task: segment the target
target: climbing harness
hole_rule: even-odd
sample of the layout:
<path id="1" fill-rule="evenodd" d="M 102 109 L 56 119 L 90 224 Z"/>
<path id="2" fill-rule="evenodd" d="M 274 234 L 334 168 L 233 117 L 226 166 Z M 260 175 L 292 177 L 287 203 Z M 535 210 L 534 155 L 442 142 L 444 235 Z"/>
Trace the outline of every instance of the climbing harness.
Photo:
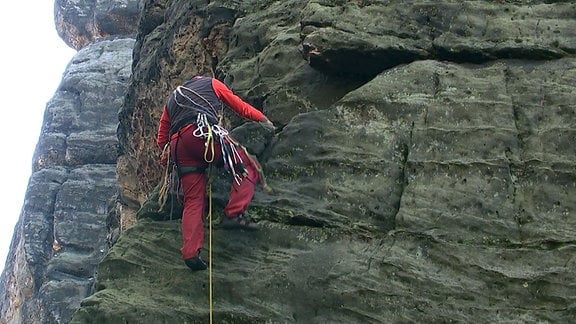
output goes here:
<path id="1" fill-rule="evenodd" d="M 232 175 L 235 182 L 239 184 L 248 172 L 237 149 L 239 145 L 230 135 L 227 129 L 221 126 L 223 106 L 220 107 L 220 112 L 205 98 L 200 94 L 192 89 L 182 86 L 178 86 L 173 93 L 176 104 L 184 108 L 194 109 L 197 113 L 197 117 L 195 122 L 196 128 L 193 133 L 193 136 L 205 139 L 205 145 L 204 160 L 208 163 L 213 163 L 216 155 L 214 141 L 218 140 L 220 145 L 222 158 L 224 165 L 224 169 Z M 201 100 L 204 104 L 199 104 L 189 95 L 186 92 L 190 93 Z M 178 101 L 178 96 L 184 97 L 186 102 Z"/>

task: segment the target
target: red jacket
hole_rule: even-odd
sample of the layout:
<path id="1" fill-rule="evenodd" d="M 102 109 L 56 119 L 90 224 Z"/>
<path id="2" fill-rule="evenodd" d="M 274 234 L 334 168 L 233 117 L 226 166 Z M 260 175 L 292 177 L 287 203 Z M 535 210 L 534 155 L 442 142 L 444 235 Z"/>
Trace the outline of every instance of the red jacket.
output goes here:
<path id="1" fill-rule="evenodd" d="M 200 89 L 200 91 L 211 91 L 208 93 L 215 95 L 216 98 L 224 103 L 235 112 L 242 117 L 258 122 L 262 121 L 265 117 L 263 113 L 254 107 L 244 101 L 236 95 L 222 82 L 214 78 L 198 76 L 191 79 L 194 80 L 209 81 L 203 78 L 211 79 L 211 82 L 202 82 L 198 84 L 208 88 L 210 84 L 212 89 Z M 168 110 L 179 112 L 178 109 L 187 109 L 185 108 L 177 107 L 168 109 L 167 105 L 164 105 L 162 115 L 159 124 L 157 139 L 157 145 L 162 149 L 170 140 L 170 136 L 178 130 L 176 129 L 171 131 L 173 120 L 172 121 Z M 189 124 L 195 122 L 195 119 L 191 119 L 188 115 L 187 120 L 181 121 L 184 124 Z"/>

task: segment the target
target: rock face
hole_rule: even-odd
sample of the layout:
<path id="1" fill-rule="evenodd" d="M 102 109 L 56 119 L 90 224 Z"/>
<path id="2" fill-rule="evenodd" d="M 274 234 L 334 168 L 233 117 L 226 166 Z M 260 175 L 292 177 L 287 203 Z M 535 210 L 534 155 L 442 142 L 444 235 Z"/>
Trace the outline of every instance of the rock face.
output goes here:
<path id="1" fill-rule="evenodd" d="M 249 212 L 264 226 L 258 234 L 230 233 L 214 228 L 212 246 L 215 320 L 222 322 L 380 323 L 385 322 L 568 322 L 576 320 L 574 275 L 576 186 L 574 162 L 576 61 L 574 57 L 576 5 L 567 2 L 533 1 L 527 4 L 482 1 L 404 2 L 350 1 L 214 2 L 146 2 L 138 34 L 132 83 L 120 118 L 119 184 L 124 198 L 137 210 L 158 182 L 160 170 L 153 141 L 161 107 L 172 87 L 193 74 L 212 73 L 270 116 L 281 128 L 272 138 L 257 126 L 230 118 L 236 136 L 260 157 L 273 192 L 257 194 Z M 160 221 L 149 213 L 138 213 L 143 219 L 124 233 L 101 264 L 95 294 L 84 300 L 72 322 L 205 322 L 209 316 L 209 273 L 191 273 L 179 259 L 179 221 Z M 225 198 L 225 178 L 219 178 L 214 187 L 215 209 L 221 208 Z"/>
<path id="2" fill-rule="evenodd" d="M 88 46 L 78 52 L 68 66 L 58 90 L 46 107 L 44 123 L 36 149 L 33 164 L 33 172 L 29 182 L 22 213 L 13 238 L 10 255 L 0 285 L 0 308 L 2 312 L 2 323 L 67 323 L 83 298 L 91 294 L 96 274 L 96 266 L 108 250 L 109 230 L 114 228 L 112 211 L 116 209 L 117 186 L 116 177 L 116 161 L 118 146 L 116 132 L 118 121 L 117 114 L 122 102 L 130 76 L 133 39 L 103 39 Z"/>
<path id="3" fill-rule="evenodd" d="M 133 56 L 132 75 L 119 116 L 117 174 L 122 221 L 130 225 L 100 263 L 93 294 L 83 300 L 70 323 L 206 323 L 212 309 L 215 322 L 248 323 L 527 322 L 562 323 L 576 321 L 575 271 L 576 195 L 575 141 L 576 101 L 576 4 L 563 1 L 496 2 L 492 1 L 210 1 L 146 1 L 142 9 Z M 228 178 L 218 174 L 213 185 L 214 211 L 208 223 L 204 258 L 211 260 L 211 272 L 190 272 L 179 257 L 180 237 L 178 214 L 156 213 L 154 190 L 162 172 L 154 139 L 163 103 L 174 86 L 194 74 L 210 74 L 226 82 L 235 92 L 265 112 L 279 127 L 275 135 L 231 115 L 227 116 L 235 137 L 259 157 L 272 192 L 257 192 L 249 212 L 262 226 L 260 233 L 227 232 L 216 227 L 226 196 Z M 51 232 L 35 231 L 41 235 L 33 240 L 15 240 L 15 266 L 28 275 L 26 283 L 41 280 L 24 260 L 26 251 L 53 250 Z M 68 255 L 71 264 L 83 265 L 94 261 Z M 78 304 L 62 302 L 53 309 L 74 309 Z M 37 155 L 48 161 L 61 159 L 57 153 Z M 24 249 L 25 242 L 40 242 L 33 250 Z M 34 288 L 20 291 L 35 296 Z M 77 206 L 88 206 L 82 197 Z"/>
<path id="4" fill-rule="evenodd" d="M 118 235 L 120 227 L 118 216 L 120 207 L 116 174 L 118 112 L 122 104 L 130 78 L 134 38 L 141 7 L 141 1 L 56 1 L 55 3 L 55 23 L 58 33 L 67 44 L 79 51 L 69 64 L 57 91 L 46 107 L 43 126 L 33 160 L 33 172 L 30 178 L 22 212 L 13 237 L 9 256 L 0 280 L 0 323 L 68 323 L 83 298 L 92 293 L 97 271 L 96 267 Z"/>
<path id="5" fill-rule="evenodd" d="M 100 38 L 116 35 L 126 35 L 135 34 L 143 0 L 123 0 L 113 1 L 91 0 L 54 0 L 54 13 L 57 32 L 67 45 L 78 50 Z"/>

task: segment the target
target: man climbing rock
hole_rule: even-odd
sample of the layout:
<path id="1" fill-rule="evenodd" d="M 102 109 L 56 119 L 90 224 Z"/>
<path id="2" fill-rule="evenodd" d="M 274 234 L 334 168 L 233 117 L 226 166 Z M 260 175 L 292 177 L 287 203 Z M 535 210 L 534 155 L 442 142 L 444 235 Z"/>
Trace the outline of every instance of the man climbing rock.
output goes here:
<path id="1" fill-rule="evenodd" d="M 251 222 L 245 211 L 253 197 L 256 184 L 263 182 L 260 166 L 253 156 L 248 154 L 245 148 L 235 141 L 221 125 L 223 106 L 227 106 L 240 116 L 260 123 L 269 129 L 274 129 L 273 123 L 261 112 L 237 96 L 223 83 L 215 78 L 196 76 L 176 88 L 170 96 L 163 108 L 157 136 L 157 143 L 166 155 L 169 147 L 170 160 L 175 163 L 184 196 L 182 222 L 183 243 L 181 253 L 186 265 L 193 270 L 205 270 L 207 266 L 200 256 L 200 251 L 203 245 L 204 235 L 203 215 L 204 217 L 207 178 L 206 170 L 211 164 L 228 170 L 233 178 L 228 202 L 225 208 L 220 227 L 228 229 L 258 230 L 257 225 Z"/>

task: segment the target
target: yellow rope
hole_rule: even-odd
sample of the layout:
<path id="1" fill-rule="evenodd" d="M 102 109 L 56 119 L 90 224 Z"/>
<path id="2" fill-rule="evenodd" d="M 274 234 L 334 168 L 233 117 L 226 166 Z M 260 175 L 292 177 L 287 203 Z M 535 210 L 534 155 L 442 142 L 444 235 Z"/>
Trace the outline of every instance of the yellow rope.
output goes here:
<path id="1" fill-rule="evenodd" d="M 210 324 L 214 323 L 213 322 L 213 290 L 212 277 L 213 279 L 212 270 L 213 266 L 212 257 L 212 192 L 211 188 L 212 180 L 212 171 L 210 167 L 209 174 L 208 192 L 209 198 L 209 208 L 208 212 L 209 232 L 209 298 L 210 320 Z"/>
<path id="2" fill-rule="evenodd" d="M 208 211 L 209 233 L 209 301 L 210 323 L 211 324 L 213 323 L 213 279 L 212 268 L 213 264 L 212 259 L 212 191 L 211 187 L 212 183 L 212 166 L 211 162 L 213 162 L 215 157 L 215 151 L 213 133 L 210 124 L 208 124 L 208 132 L 205 144 L 204 159 L 210 165 L 209 169 L 208 180 L 208 192 L 209 202 Z M 209 151 L 211 151 L 212 155 L 209 160 L 208 156 Z"/>
<path id="3" fill-rule="evenodd" d="M 207 126 L 208 132 L 205 144 L 204 160 L 208 163 L 212 163 L 214 161 L 215 155 L 215 147 L 212 129 L 212 128 L 209 123 Z M 211 157 L 212 158 L 208 159 L 208 152 L 211 151 Z"/>

